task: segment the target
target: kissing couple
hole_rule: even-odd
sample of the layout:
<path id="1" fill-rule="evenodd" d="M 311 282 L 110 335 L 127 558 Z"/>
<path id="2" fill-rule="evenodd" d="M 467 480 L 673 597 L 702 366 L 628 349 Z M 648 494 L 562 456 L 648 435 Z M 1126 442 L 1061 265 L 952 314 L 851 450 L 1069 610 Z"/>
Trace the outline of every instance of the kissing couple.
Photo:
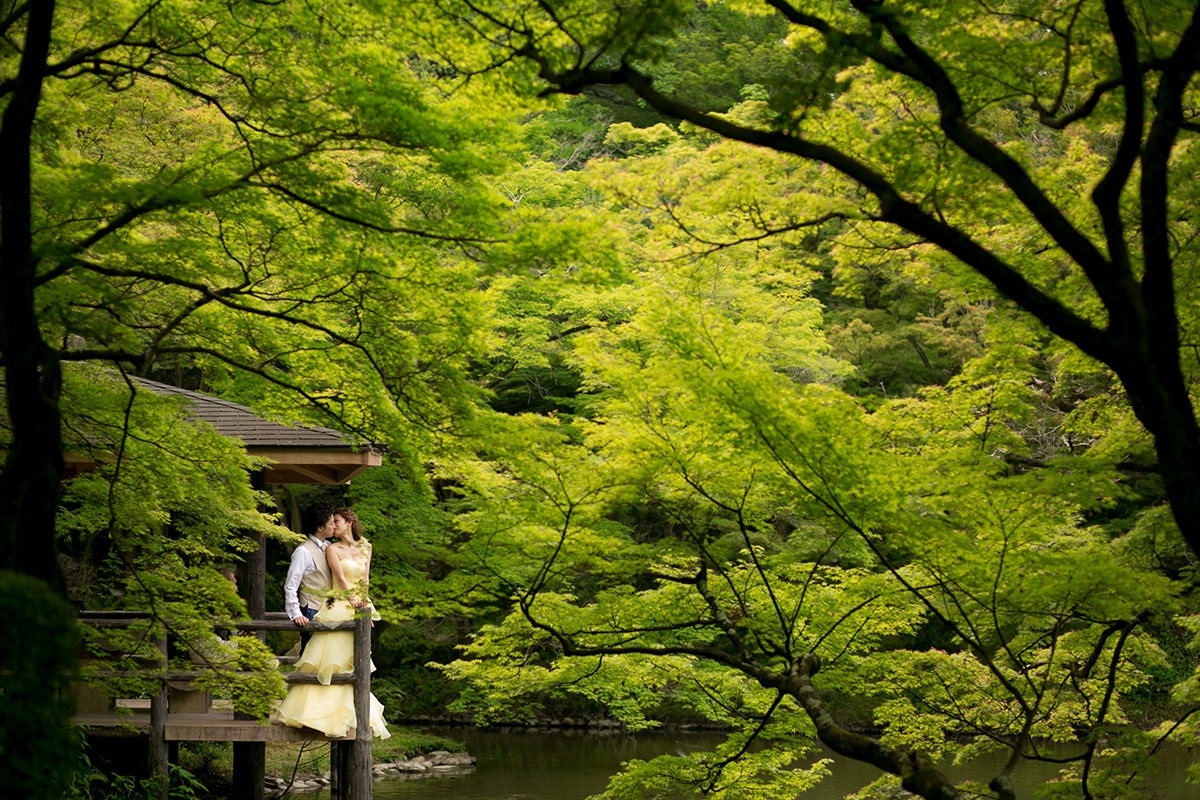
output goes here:
<path id="1" fill-rule="evenodd" d="M 357 608 L 371 605 L 368 594 L 371 546 L 363 534 L 363 527 L 356 514 L 349 508 L 333 508 L 325 503 L 309 507 L 304 518 L 305 540 L 294 550 L 284 587 L 285 612 L 303 632 L 311 620 L 335 623 L 354 619 Z M 319 631 L 310 636 L 302 632 L 302 652 L 295 671 L 317 673 L 319 684 L 293 684 L 275 715 L 276 721 L 294 727 L 309 727 L 323 732 L 329 738 L 352 737 L 357 724 L 353 696 L 353 684 L 330 684 L 331 675 L 353 672 L 354 633 L 350 631 Z M 383 706 L 372 693 L 370 700 L 370 723 L 374 736 L 385 739 L 390 736 L 383 718 Z M 372 619 L 380 619 L 376 611 L 371 608 Z"/>

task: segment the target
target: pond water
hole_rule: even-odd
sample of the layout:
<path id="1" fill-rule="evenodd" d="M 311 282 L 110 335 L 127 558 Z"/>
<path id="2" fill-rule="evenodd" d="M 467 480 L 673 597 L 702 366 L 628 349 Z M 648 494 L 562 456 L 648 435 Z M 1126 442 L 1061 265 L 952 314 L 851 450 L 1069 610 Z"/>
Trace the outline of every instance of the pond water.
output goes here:
<path id="1" fill-rule="evenodd" d="M 475 772 L 444 777 L 377 781 L 374 785 L 374 800 L 581 800 L 604 790 L 609 777 L 619 770 L 622 762 L 635 759 L 647 760 L 661 754 L 707 749 L 723 739 L 718 733 L 654 732 L 627 735 L 571 729 L 480 729 L 456 727 L 428 730 L 465 742 L 468 751 L 478 759 Z M 1200 786 L 1185 783 L 1184 775 L 1190 756 L 1177 746 L 1162 753 L 1158 772 L 1147 781 L 1154 800 L 1194 800 L 1200 796 Z M 805 800 L 837 800 L 875 780 L 881 773 L 872 767 L 848 760 L 837 760 L 832 767 L 832 773 L 819 787 L 801 796 Z M 1051 764 L 1024 763 L 1014 776 L 1019 798 L 1032 798 L 1032 787 L 1055 776 L 1058 768 Z M 999 754 L 980 759 L 965 767 L 946 769 L 951 778 L 986 780 L 998 773 L 1003 758 Z"/>

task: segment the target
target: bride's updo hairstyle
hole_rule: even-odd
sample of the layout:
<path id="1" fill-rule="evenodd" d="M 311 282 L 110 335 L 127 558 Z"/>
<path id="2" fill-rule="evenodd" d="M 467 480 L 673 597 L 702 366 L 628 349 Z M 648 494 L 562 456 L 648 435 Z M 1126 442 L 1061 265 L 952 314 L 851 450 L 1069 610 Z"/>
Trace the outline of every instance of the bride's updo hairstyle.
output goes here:
<path id="1" fill-rule="evenodd" d="M 355 513 L 348 507 L 334 509 L 333 515 L 342 517 L 349 525 L 353 537 L 355 541 L 360 543 L 366 541 L 363 532 L 363 525 Z"/>

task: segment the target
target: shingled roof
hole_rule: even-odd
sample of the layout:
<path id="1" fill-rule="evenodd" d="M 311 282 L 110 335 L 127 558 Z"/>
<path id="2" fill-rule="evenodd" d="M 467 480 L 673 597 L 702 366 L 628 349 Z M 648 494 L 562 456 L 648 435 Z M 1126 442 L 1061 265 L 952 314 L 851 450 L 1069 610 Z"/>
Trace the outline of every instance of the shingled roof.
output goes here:
<path id="1" fill-rule="evenodd" d="M 194 417 L 210 425 L 224 436 L 239 439 L 247 448 L 264 447 L 352 447 L 355 443 L 344 438 L 340 432 L 319 426 L 291 426 L 259 417 L 248 407 L 218 398 L 150 380 L 133 377 L 137 384 L 161 396 L 176 396 L 185 399 L 194 412 Z"/>
<path id="2" fill-rule="evenodd" d="M 241 441 L 248 454 L 273 462 L 265 470 L 265 483 L 272 484 L 344 484 L 370 467 L 382 464 L 381 448 L 377 443 L 352 441 L 336 430 L 317 426 L 293 426 L 263 418 L 248 407 L 200 393 L 145 379 L 130 376 L 138 385 L 159 395 L 181 397 L 192 410 L 191 418 L 209 424 L 220 434 Z M 73 472 L 84 472 L 95 468 L 94 461 L 66 454 L 67 468 Z"/>

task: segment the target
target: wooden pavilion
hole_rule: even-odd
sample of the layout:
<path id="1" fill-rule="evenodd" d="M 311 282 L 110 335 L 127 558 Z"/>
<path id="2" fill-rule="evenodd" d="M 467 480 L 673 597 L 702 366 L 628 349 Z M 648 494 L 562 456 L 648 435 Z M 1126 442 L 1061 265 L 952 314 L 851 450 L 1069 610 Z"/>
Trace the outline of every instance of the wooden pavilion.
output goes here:
<path id="1" fill-rule="evenodd" d="M 266 484 L 346 484 L 370 467 L 381 465 L 382 457 L 379 446 L 373 443 L 354 443 L 338 431 L 316 426 L 293 426 L 266 419 L 245 406 L 200 393 L 141 378 L 130 378 L 140 387 L 161 396 L 182 398 L 191 410 L 190 419 L 209 425 L 222 435 L 241 441 L 247 453 L 274 462 L 263 471 L 262 482 Z M 95 469 L 98 465 L 90 459 L 67 452 L 64 456 L 68 476 Z"/>
<path id="2" fill-rule="evenodd" d="M 160 796 L 165 800 L 167 763 L 173 741 L 229 741 L 234 743 L 234 782 L 238 800 L 261 800 L 264 791 L 265 741 L 317 741 L 326 738 L 318 732 L 233 718 L 232 712 L 215 710 L 206 694 L 169 688 L 166 681 L 157 697 L 117 713 L 112 698 L 90 698 L 82 692 L 76 719 L 94 735 L 147 735 L 151 775 L 159 778 Z M 293 426 L 262 418 L 246 406 L 150 380 L 133 378 L 137 386 L 160 395 L 183 398 L 191 421 L 212 426 L 220 434 L 240 441 L 249 455 L 268 460 L 268 466 L 251 477 L 256 489 L 275 484 L 346 484 L 372 466 L 382 464 L 381 447 L 371 442 L 352 442 L 336 430 L 314 426 Z M 370 730 L 358 730 L 357 738 L 334 743 L 334 796 L 354 800 L 369 800 L 371 795 Z M 238 585 L 252 621 L 237 627 L 255 631 L 295 629 L 283 613 L 265 613 L 266 542 L 260 539 L 258 548 L 247 557 L 238 574 Z M 139 615 L 83 612 L 83 618 L 93 625 L 118 627 Z M 67 477 L 97 469 L 98 464 L 89 458 L 68 452 L 64 456 Z M 360 622 L 356 629 L 356 663 L 369 663 L 369 628 Z M 353 676 L 335 676 L 335 682 L 354 682 L 356 702 L 369 696 L 369 673 Z M 168 679 L 177 688 L 189 675 L 168 675 Z M 365 647 L 367 656 L 358 661 L 358 651 Z M 289 682 L 303 681 L 301 677 L 289 676 Z"/>

